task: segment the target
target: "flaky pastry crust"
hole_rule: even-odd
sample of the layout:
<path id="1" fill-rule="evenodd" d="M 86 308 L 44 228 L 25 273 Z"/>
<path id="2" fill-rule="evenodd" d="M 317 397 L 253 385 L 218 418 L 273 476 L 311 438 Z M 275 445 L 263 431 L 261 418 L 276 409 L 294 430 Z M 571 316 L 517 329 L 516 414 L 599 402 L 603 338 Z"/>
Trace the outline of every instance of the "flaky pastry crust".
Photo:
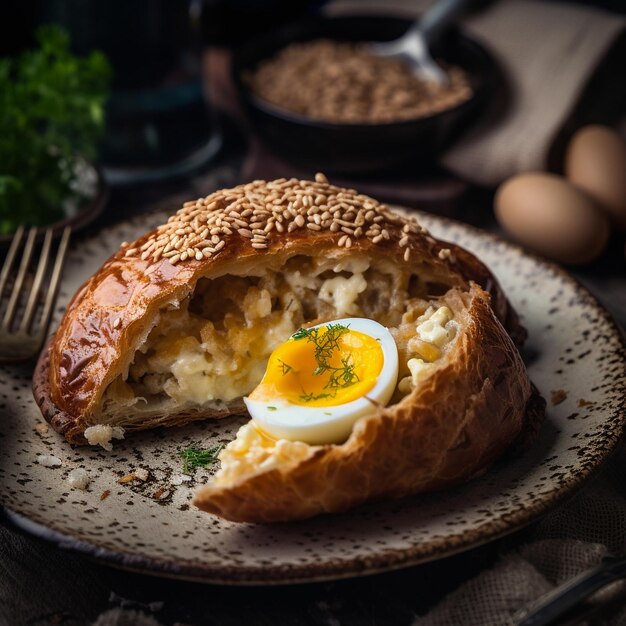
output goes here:
<path id="1" fill-rule="evenodd" d="M 446 364 L 397 403 L 358 421 L 348 441 L 342 445 L 312 446 L 306 458 L 298 463 L 248 475 L 230 485 L 209 484 L 198 491 L 194 502 L 199 508 L 236 521 L 269 522 L 309 517 L 320 513 L 342 511 L 366 501 L 443 488 L 482 473 L 531 423 L 536 424 L 543 408 L 531 384 L 518 350 L 527 335 L 493 275 L 475 256 L 460 247 L 436 240 L 413 220 L 351 190 L 344 190 L 321 180 L 257 182 L 218 192 L 188 205 L 163 226 L 122 247 L 79 289 L 38 363 L 33 380 L 35 398 L 51 426 L 71 443 L 84 444 L 84 430 L 92 424 L 110 384 L 126 375 L 140 346 L 159 322 L 161 312 L 191 298 L 198 280 L 258 272 L 260 267 L 278 272 L 294 256 L 340 261 L 357 255 L 392 265 L 399 272 L 412 273 L 452 290 L 463 300 L 465 323 Z M 126 428 L 132 430 L 188 423 L 192 420 L 242 413 L 241 397 L 218 406 L 187 407 L 134 422 Z M 268 199 L 264 217 L 246 216 L 245 201 Z M 311 205 L 332 201 L 343 206 L 334 217 Z M 213 226 L 216 233 L 205 248 L 194 246 L 194 228 L 210 238 Z M 344 227 L 346 216 L 356 223 Z M 106 415 L 99 415 L 99 423 L 106 423 Z"/>
<path id="2" fill-rule="evenodd" d="M 470 480 L 484 472 L 523 431 L 526 418 L 536 420 L 537 411 L 542 414 L 543 408 L 529 380 L 519 353 L 493 313 L 486 293 L 475 284 L 471 289 L 468 319 L 447 364 L 395 405 L 379 408 L 376 414 L 358 420 L 348 441 L 341 445 L 311 446 L 307 457 L 300 462 L 245 476 L 242 480 L 226 486 L 210 483 L 197 491 L 193 504 L 203 510 L 237 522 L 273 522 L 303 519 L 323 513 L 342 512 L 366 502 L 437 490 Z"/>

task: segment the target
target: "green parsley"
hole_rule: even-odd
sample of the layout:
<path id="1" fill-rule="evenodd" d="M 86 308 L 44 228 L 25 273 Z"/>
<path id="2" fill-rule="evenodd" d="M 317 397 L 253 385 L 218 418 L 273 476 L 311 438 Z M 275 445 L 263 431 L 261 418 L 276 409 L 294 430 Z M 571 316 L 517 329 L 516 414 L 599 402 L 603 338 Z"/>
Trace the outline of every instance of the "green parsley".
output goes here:
<path id="1" fill-rule="evenodd" d="M 271 411 L 276 411 L 277 409 L 277 407 L 269 405 L 266 408 Z"/>
<path id="2" fill-rule="evenodd" d="M 39 48 L 24 52 L 18 58 L 0 58 L 0 235 L 14 232 L 19 224 L 43 225 L 66 217 L 64 207 L 72 198 L 81 199 L 81 195 L 76 189 L 78 157 L 95 159 L 97 143 L 104 129 L 104 107 L 111 77 L 110 64 L 101 52 L 93 52 L 82 59 L 71 54 L 68 34 L 58 26 L 44 25 L 35 33 Z"/>

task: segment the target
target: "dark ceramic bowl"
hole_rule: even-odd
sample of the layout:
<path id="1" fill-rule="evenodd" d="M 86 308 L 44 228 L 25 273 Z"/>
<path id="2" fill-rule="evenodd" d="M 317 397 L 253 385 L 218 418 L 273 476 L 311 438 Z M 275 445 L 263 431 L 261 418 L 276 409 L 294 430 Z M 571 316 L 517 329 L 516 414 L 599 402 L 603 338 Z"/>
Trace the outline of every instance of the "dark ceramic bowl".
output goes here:
<path id="1" fill-rule="evenodd" d="M 469 74 L 474 96 L 459 105 L 427 117 L 381 124 L 340 124 L 321 121 L 282 109 L 256 96 L 248 87 L 245 78 L 259 63 L 290 43 L 323 38 L 345 41 L 387 41 L 400 37 L 413 22 L 405 18 L 382 16 L 351 16 L 336 18 L 317 18 L 288 25 L 249 43 L 235 53 L 233 61 L 233 78 L 253 128 L 267 145 L 278 154 L 301 166 L 333 173 L 358 173 L 386 170 L 407 162 L 429 163 L 477 120 L 493 90 L 497 74 L 494 60 L 479 44 L 459 32 L 451 32 L 433 50 L 434 56 L 462 68 Z"/>

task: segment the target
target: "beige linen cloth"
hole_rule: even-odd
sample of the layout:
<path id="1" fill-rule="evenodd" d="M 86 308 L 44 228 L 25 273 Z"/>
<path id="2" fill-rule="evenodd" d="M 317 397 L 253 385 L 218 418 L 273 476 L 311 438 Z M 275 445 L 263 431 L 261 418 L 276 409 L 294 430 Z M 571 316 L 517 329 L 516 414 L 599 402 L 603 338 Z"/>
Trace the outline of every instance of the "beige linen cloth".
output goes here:
<path id="1" fill-rule="evenodd" d="M 626 20 L 605 11 L 570 4 L 542 2 L 531 0 L 504 0 L 492 4 L 479 14 L 465 20 L 463 24 L 468 33 L 485 45 L 494 56 L 507 77 L 512 98 L 505 113 L 497 121 L 490 117 L 462 138 L 441 160 L 444 166 L 466 180 L 483 186 L 495 186 L 508 177 L 519 172 L 545 169 L 548 150 L 557 132 L 568 116 L 597 65 L 626 24 Z M 382 12 L 409 15 L 421 12 L 432 3 L 428 0 L 339 0 L 328 7 L 327 12 L 334 15 L 358 12 Z"/>
<path id="2" fill-rule="evenodd" d="M 446 597 L 426 615 L 416 619 L 413 626 L 513 626 L 517 623 L 515 616 L 539 597 L 583 571 L 598 564 L 608 555 L 626 556 L 626 482 L 623 477 L 626 464 L 626 450 L 624 446 L 605 469 L 601 477 L 590 484 L 568 503 L 545 517 L 531 529 L 525 543 L 504 553 L 495 565 L 462 585 Z M 590 601 L 600 607 L 606 607 L 607 614 L 590 622 L 579 622 L 584 626 L 591 623 L 606 626 L 626 626 L 626 597 L 623 584 L 618 582 L 602 591 Z"/>

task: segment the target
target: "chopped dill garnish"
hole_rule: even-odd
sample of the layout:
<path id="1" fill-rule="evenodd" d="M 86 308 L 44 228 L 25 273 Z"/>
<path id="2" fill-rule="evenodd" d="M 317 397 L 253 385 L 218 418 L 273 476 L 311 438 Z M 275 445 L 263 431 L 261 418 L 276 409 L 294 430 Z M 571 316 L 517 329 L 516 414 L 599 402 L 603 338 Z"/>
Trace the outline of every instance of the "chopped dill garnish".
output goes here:
<path id="1" fill-rule="evenodd" d="M 221 443 L 220 445 L 207 449 L 201 449 L 192 446 L 180 452 L 180 456 L 182 457 L 184 464 L 183 469 L 183 473 L 190 474 L 198 467 L 206 467 L 214 463 L 218 460 L 218 455 L 225 446 Z"/>
<path id="2" fill-rule="evenodd" d="M 280 359 L 278 359 L 278 361 L 281 367 L 282 371 L 282 375 L 284 376 L 294 369 L 294 368 Z"/>
<path id="3" fill-rule="evenodd" d="M 328 393 L 314 394 L 311 392 L 307 393 L 300 394 L 300 399 L 305 402 L 309 402 L 326 398 L 332 397 L 333 394 Z"/>
<path id="4" fill-rule="evenodd" d="M 309 337 L 309 335 L 313 332 L 307 329 L 301 328 L 293 334 L 291 338 L 295 340 L 298 340 Z"/>
<path id="5" fill-rule="evenodd" d="M 334 389 L 347 387 L 359 381 L 359 378 L 355 371 L 355 366 L 352 360 L 352 355 L 351 353 L 346 357 L 341 360 L 342 366 L 341 368 L 326 368 L 331 372 L 329 381 L 326 386 L 326 388 Z"/>
<path id="6" fill-rule="evenodd" d="M 277 409 L 277 407 L 269 405 L 266 408 L 271 411 L 276 411 Z"/>
<path id="7" fill-rule="evenodd" d="M 309 329 L 301 328 L 291 337 L 295 340 L 305 339 L 309 342 L 314 344 L 314 356 L 317 366 L 313 372 L 315 377 L 329 372 L 329 379 L 324 388 L 331 391 L 327 393 L 316 394 L 303 392 L 300 397 L 303 401 L 307 402 L 335 396 L 338 389 L 345 388 L 354 384 L 360 380 L 355 371 L 352 353 L 341 360 L 341 367 L 333 367 L 330 362 L 336 350 L 340 350 L 340 337 L 349 331 L 349 327 L 341 324 L 327 324 L 325 332 L 319 333 L 324 327 Z"/>

